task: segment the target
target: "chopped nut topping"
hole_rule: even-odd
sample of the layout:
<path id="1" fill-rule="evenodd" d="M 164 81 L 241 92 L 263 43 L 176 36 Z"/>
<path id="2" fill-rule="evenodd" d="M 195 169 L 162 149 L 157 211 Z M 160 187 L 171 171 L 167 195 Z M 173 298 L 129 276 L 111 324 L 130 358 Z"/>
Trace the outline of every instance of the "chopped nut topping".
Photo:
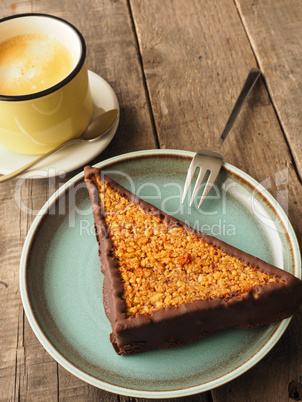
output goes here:
<path id="1" fill-rule="evenodd" d="M 140 207 L 116 192 L 109 186 L 97 179 L 101 204 L 105 212 L 105 222 L 114 246 L 114 256 L 119 262 L 119 269 L 124 289 L 124 298 L 127 308 L 127 315 L 144 314 L 166 307 L 176 307 L 193 301 L 207 299 L 238 297 L 262 284 L 281 281 L 278 277 L 265 274 L 235 257 L 228 255 L 218 248 L 206 242 L 193 233 L 186 231 L 181 227 L 169 227 L 164 219 L 146 212 Z M 254 291 L 254 298 L 258 296 Z"/>

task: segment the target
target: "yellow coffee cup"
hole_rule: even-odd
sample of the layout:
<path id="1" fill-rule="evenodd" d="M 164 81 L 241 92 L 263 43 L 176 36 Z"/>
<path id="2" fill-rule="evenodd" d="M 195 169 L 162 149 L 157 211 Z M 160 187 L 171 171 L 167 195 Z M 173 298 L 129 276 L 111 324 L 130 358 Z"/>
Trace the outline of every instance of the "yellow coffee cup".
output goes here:
<path id="1" fill-rule="evenodd" d="M 22 14 L 0 19 L 0 144 L 14 152 L 26 154 L 43 154 L 65 141 L 80 136 L 91 120 L 93 109 L 93 105 L 89 87 L 88 74 L 86 64 L 86 45 L 83 36 L 72 24 L 60 18 L 44 14 Z"/>

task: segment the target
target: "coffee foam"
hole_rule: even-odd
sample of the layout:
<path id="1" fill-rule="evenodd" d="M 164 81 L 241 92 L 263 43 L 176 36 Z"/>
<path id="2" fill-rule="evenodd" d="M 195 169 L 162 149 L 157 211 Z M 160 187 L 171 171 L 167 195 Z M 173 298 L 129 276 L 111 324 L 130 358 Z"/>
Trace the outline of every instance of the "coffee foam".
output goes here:
<path id="1" fill-rule="evenodd" d="M 51 87 L 59 82 L 67 76 L 71 71 L 73 67 L 73 62 L 71 54 L 65 46 L 53 36 L 45 34 L 34 33 L 19 35 L 0 43 L 0 94 L 5 95 L 24 95 L 38 92 Z"/>

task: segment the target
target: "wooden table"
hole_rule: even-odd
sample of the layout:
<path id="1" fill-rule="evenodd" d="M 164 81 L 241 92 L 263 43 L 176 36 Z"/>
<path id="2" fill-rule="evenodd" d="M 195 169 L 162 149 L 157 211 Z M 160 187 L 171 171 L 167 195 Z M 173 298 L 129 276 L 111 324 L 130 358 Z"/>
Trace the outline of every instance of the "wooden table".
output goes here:
<path id="1" fill-rule="evenodd" d="M 81 0 L 0 0 L 0 17 L 18 13 L 36 12 L 53 14 L 67 19 L 82 31 L 88 46 L 88 68 L 99 74 L 111 84 L 119 99 L 121 110 L 120 124 L 115 137 L 107 149 L 90 163 L 96 163 L 109 157 L 136 150 L 166 148 L 196 151 L 202 147 L 213 146 L 222 130 L 250 66 L 259 66 L 264 74 L 243 110 L 223 148 L 226 161 L 247 173 L 264 185 L 280 203 L 288 215 L 300 243 L 302 242 L 301 192 L 302 162 L 302 115 L 301 111 L 302 81 L 302 3 L 298 0 L 93 0 L 89 1 Z M 42 347 L 29 326 L 22 307 L 18 280 L 20 256 L 26 235 L 37 212 L 54 191 L 81 169 L 54 180 L 26 180 L 16 198 L 16 179 L 0 185 L 0 401 L 138 401 L 139 399 L 115 395 L 93 387 L 76 378 L 56 363 Z M 252 401 L 290 401 L 288 386 L 293 380 L 296 400 L 302 400 L 301 382 L 302 370 L 302 326 L 301 315 L 296 315 L 282 338 L 269 354 L 250 370 L 236 379 L 214 390 L 193 396 L 176 399 L 176 401 Z M 20 203 L 26 207 L 21 210 Z"/>

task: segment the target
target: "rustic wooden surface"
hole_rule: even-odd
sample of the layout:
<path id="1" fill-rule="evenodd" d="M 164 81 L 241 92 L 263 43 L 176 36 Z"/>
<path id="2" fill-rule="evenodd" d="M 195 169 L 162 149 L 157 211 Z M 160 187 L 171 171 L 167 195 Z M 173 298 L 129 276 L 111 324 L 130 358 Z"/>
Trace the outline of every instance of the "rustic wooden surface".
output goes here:
<path id="1" fill-rule="evenodd" d="M 300 66 L 302 61 L 301 49 L 302 45 L 302 6 L 301 1 L 297 0 L 286 1 L 282 0 L 251 1 L 247 0 L 235 0 L 254 52 L 260 67 L 265 75 L 270 96 L 282 129 L 287 139 L 300 180 L 302 180 L 302 147 L 301 109 L 299 103 L 289 101 L 299 97 L 302 91 L 302 79 Z"/>
<path id="2" fill-rule="evenodd" d="M 249 174 L 264 185 L 281 204 L 289 216 L 301 246 L 302 238 L 301 198 L 301 146 L 302 116 L 301 112 L 302 74 L 302 6 L 300 0 L 198 0 L 89 0 L 23 0 L 18 1 L 0 0 L 0 18 L 14 13 L 35 12 L 50 13 L 67 19 L 81 30 L 86 40 L 88 49 L 88 68 L 98 73 L 109 82 L 117 94 L 121 108 L 121 121 L 115 137 L 107 149 L 90 163 L 97 162 L 122 153 L 144 149 L 171 148 L 197 151 L 201 147 L 214 145 L 219 136 L 250 67 L 259 65 L 264 72 L 264 76 L 249 99 L 222 149 L 226 160 Z M 42 347 L 29 326 L 21 304 L 18 279 L 20 255 L 26 235 L 36 213 L 55 190 L 78 171 L 49 180 L 25 180 L 20 189 L 16 188 L 17 179 L 0 184 L 0 401 L 69 401 L 142 402 L 142 399 L 115 395 L 93 387 L 74 377 L 54 361 Z M 176 402 L 220 402 L 291 401 L 288 391 L 289 383 L 294 380 L 299 383 L 302 372 L 302 316 L 297 314 L 279 342 L 264 359 L 242 376 L 212 391 L 184 398 L 176 398 Z"/>

